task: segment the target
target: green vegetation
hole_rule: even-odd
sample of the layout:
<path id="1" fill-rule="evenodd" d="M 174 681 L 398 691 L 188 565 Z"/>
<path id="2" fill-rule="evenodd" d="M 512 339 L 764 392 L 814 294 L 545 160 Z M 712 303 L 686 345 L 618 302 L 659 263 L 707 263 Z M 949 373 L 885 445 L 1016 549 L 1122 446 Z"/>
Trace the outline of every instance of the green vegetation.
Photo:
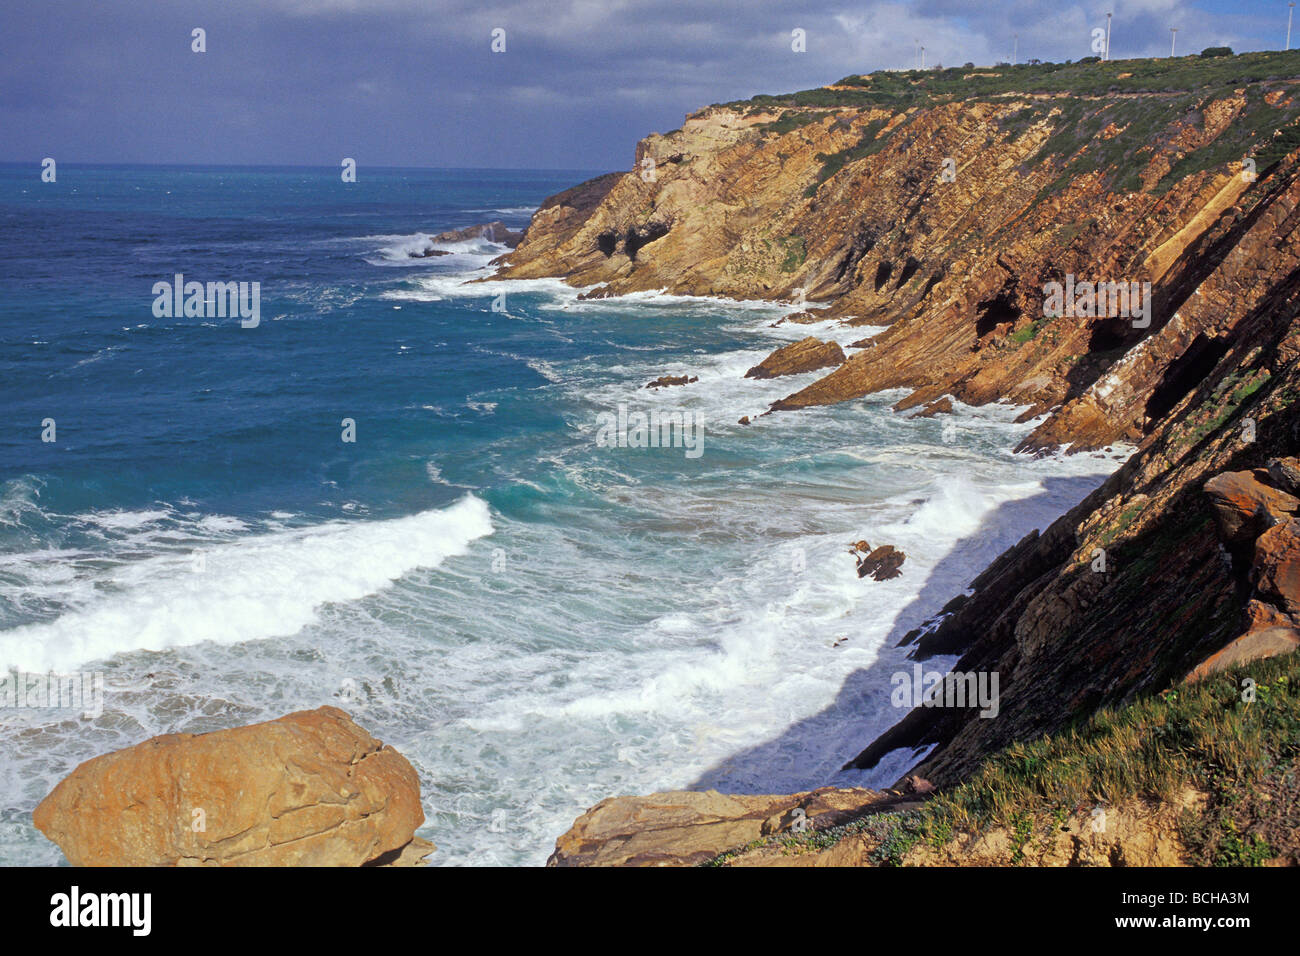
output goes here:
<path id="1" fill-rule="evenodd" d="M 719 105 L 757 112 L 774 106 L 853 107 L 885 106 L 899 109 L 930 104 L 1020 94 L 1071 94 L 1079 96 L 1101 96 L 1111 93 L 1182 93 L 1191 91 L 1220 92 L 1251 84 L 1300 76 L 1300 51 L 1247 53 L 1234 56 L 1228 51 L 1212 56 L 1057 63 L 1006 65 L 974 69 L 884 71 L 842 78 L 830 88 L 818 88 L 780 95 L 763 95 Z"/>
<path id="2" fill-rule="evenodd" d="M 1153 189 L 1157 196 L 1165 192 L 1181 179 L 1207 169 L 1239 170 L 1241 161 L 1255 148 L 1263 144 L 1273 145 L 1275 132 L 1285 124 L 1293 122 L 1297 116 L 1297 109 L 1295 104 L 1284 110 L 1264 103 L 1264 91 L 1256 87 L 1247 90 L 1247 105 L 1226 130 L 1207 145 L 1190 153 L 1178 160 Z M 1268 166 L 1274 165 L 1286 153 L 1280 153 Z M 1257 173 L 1261 171 L 1256 158 Z"/>
<path id="3" fill-rule="evenodd" d="M 1021 329 L 1012 332 L 1008 337 L 1014 343 L 1023 345 L 1035 338 L 1045 323 L 1046 319 L 1040 319 L 1035 321 Z"/>
<path id="4" fill-rule="evenodd" d="M 1068 817 L 1096 806 L 1115 807 L 1153 798 L 1175 805 L 1189 787 L 1208 796 L 1203 808 L 1185 810 L 1177 826 L 1194 865 L 1254 866 L 1282 853 L 1300 854 L 1300 835 L 1291 824 L 1300 762 L 1300 653 L 1257 662 L 1115 708 L 1107 708 L 1057 734 L 1015 744 L 986 761 L 970 781 L 937 796 L 917 810 L 869 816 L 839 827 L 760 840 L 712 860 L 718 866 L 747 851 L 777 845 L 790 852 L 824 849 L 853 834 L 867 834 L 874 846 L 870 858 L 880 865 L 897 865 L 920 843 L 939 849 L 959 830 L 976 834 L 994 827 L 1006 828 L 1011 838 L 1013 862 L 1023 862 L 1037 834 L 1057 833 Z"/>
<path id="5" fill-rule="evenodd" d="M 1025 93 L 1048 97 L 1015 110 L 999 122 L 1011 141 L 1017 139 L 1036 122 L 1049 119 L 1053 132 L 1034 157 L 1034 163 L 1058 160 L 1059 172 L 1034 198 L 1031 208 L 1078 177 L 1098 169 L 1107 171 L 1117 192 L 1139 192 L 1152 149 L 1170 148 L 1184 126 L 1202 127 L 1206 102 L 1231 96 L 1244 87 L 1248 103 L 1229 125 L 1206 145 L 1176 156 L 1172 166 L 1150 189 L 1161 196 L 1182 179 L 1208 170 L 1233 171 L 1249 156 L 1259 176 L 1267 175 L 1288 152 L 1300 146 L 1300 97 L 1276 82 L 1300 77 L 1300 51 L 1233 54 L 1225 47 L 1197 57 L 1150 59 L 887 72 L 846 77 L 832 87 L 774 96 L 765 95 L 723 105 L 753 114 L 792 106 L 759 130 L 780 135 L 828 118 L 831 110 L 887 108 L 896 113 L 956 101 L 996 101 Z M 848 164 L 875 154 L 886 146 L 890 137 L 875 138 L 887 120 L 870 123 L 855 146 L 817 157 L 822 164 L 817 180 L 804 193 L 808 198 Z M 1264 96 L 1279 91 L 1285 98 L 1270 105 Z"/>
<path id="6" fill-rule="evenodd" d="M 1255 370 L 1238 368 L 1223 379 L 1197 408 L 1194 417 L 1204 419 L 1173 441 L 1174 448 L 1197 444 L 1205 438 L 1217 432 L 1235 415 L 1239 408 L 1270 380 L 1270 372 L 1266 369 Z"/>
<path id="7" fill-rule="evenodd" d="M 1297 772 L 1296 759 L 1300 754 L 1300 656 L 1289 655 L 1146 699 L 1119 710 L 1103 709 L 1077 728 L 1026 744 L 1016 744 L 987 762 L 973 780 L 928 803 L 923 814 L 952 826 L 1004 825 L 1018 832 L 1025 813 L 1044 814 L 1056 809 L 1118 804 L 1140 798 L 1175 800 L 1188 785 L 1210 794 L 1206 832 L 1185 834 L 1194 852 L 1201 851 L 1204 862 L 1224 863 L 1220 851 L 1260 854 L 1263 833 L 1238 838 L 1238 844 L 1209 832 L 1231 833 L 1238 824 L 1232 810 L 1245 808 L 1247 790 L 1280 774 L 1287 778 Z M 1243 700 L 1242 680 L 1252 678 L 1257 696 L 1253 703 Z"/>
<path id="8" fill-rule="evenodd" d="M 1141 512 L 1142 508 L 1141 504 L 1135 504 L 1124 509 L 1115 523 L 1106 529 L 1100 537 L 1102 547 L 1109 547 L 1116 537 L 1129 527 Z"/>
<path id="9" fill-rule="evenodd" d="M 878 153 L 888 143 L 889 135 L 876 137 L 889 120 L 882 119 L 872 121 L 864 126 L 857 144 L 832 154 L 818 153 L 815 158 L 822 163 L 817 179 L 804 193 L 805 198 L 811 198 L 816 192 L 820 185 L 840 171 L 845 165 Z"/>
<path id="10" fill-rule="evenodd" d="M 761 125 L 759 128 L 762 132 L 782 135 L 811 124 L 823 122 L 827 117 L 822 114 L 811 112 L 790 110 L 785 112 L 775 121 Z"/>
<path id="11" fill-rule="evenodd" d="M 791 235 L 782 241 L 786 254 L 781 266 L 781 271 L 787 273 L 795 272 L 806 261 L 807 253 L 804 237 Z"/>

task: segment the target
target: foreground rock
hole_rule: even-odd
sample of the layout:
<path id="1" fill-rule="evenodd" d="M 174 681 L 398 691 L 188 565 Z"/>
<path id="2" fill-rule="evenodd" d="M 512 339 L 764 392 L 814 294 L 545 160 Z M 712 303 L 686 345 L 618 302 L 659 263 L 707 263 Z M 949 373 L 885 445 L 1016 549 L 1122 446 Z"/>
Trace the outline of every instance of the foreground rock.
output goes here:
<path id="1" fill-rule="evenodd" d="M 569 831 L 559 838 L 547 866 L 688 866 L 706 862 L 721 854 L 766 836 L 838 825 L 868 813 L 907 807 L 914 798 L 859 789 L 828 788 L 788 795 L 726 795 L 713 791 L 679 791 L 606 799 L 579 817 Z"/>
<path id="2" fill-rule="evenodd" d="M 778 349 L 757 365 L 745 372 L 745 378 L 768 379 L 785 375 L 804 373 L 842 364 L 845 360 L 845 354 L 836 342 L 823 342 L 812 335 L 799 341 Z"/>
<path id="3" fill-rule="evenodd" d="M 1176 827 L 1180 817 L 1203 803 L 1203 796 L 1189 789 L 1170 802 L 1134 801 L 1108 809 L 1102 829 L 1086 807 L 1065 815 L 1050 826 L 1036 828 L 1030 841 L 1000 825 L 977 830 L 956 830 L 942 843 L 891 840 L 899 815 L 920 808 L 935 790 L 927 780 L 910 776 L 901 792 L 827 788 L 793 795 L 725 795 L 715 792 L 672 792 L 607 799 L 583 814 L 559 840 L 547 866 L 689 866 L 707 863 L 730 867 L 869 867 L 890 863 L 907 866 L 1171 866 L 1188 862 Z"/>
<path id="4" fill-rule="evenodd" d="M 1229 670 L 1253 661 L 1295 652 L 1300 646 L 1300 630 L 1288 627 L 1271 627 L 1247 632 L 1207 658 L 1188 674 L 1186 682 L 1195 682 L 1213 674 Z"/>
<path id="5" fill-rule="evenodd" d="M 404 756 L 369 735 L 338 708 L 299 711 L 273 721 L 199 735 L 170 733 L 82 763 L 34 809 L 33 824 L 60 847 L 73 866 L 162 866 L 183 865 L 310 866 L 413 865 L 434 848 L 413 837 L 423 818 L 417 774 Z"/>

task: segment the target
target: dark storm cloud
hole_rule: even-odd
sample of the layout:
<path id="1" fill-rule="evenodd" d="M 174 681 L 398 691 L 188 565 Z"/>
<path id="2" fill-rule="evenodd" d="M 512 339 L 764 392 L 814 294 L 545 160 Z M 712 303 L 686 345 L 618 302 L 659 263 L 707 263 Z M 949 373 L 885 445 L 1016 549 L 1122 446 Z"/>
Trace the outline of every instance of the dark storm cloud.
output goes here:
<path id="1" fill-rule="evenodd" d="M 1180 53 L 1223 42 L 1238 49 L 1279 48 L 1285 31 L 1285 4 L 1268 3 L 1248 8 L 1218 0 L 1197 5 L 1181 0 L 1132 0 L 1119 4 L 949 0 L 793 4 L 773 2 L 670 3 L 642 0 L 488 3 L 429 0 L 252 0 L 138 2 L 75 1 L 7 5 L 0 18 L 0 160 L 29 160 L 51 155 L 66 161 L 337 164 L 344 155 L 368 164 L 627 168 L 635 141 L 648 130 L 676 128 L 685 113 L 708 103 L 820 85 L 850 73 L 912 66 L 917 40 L 926 46 L 928 64 L 992 63 L 1012 55 L 1011 33 L 1019 33 L 1019 57 L 1061 60 L 1089 55 L 1090 31 L 1115 9 L 1115 56 L 1165 55 L 1171 26 L 1179 26 Z M 792 53 L 789 36 L 795 27 L 807 30 L 807 53 Z M 197 26 L 207 31 L 207 53 L 192 53 L 190 33 Z M 491 53 L 491 30 L 506 29 L 506 53 Z"/>

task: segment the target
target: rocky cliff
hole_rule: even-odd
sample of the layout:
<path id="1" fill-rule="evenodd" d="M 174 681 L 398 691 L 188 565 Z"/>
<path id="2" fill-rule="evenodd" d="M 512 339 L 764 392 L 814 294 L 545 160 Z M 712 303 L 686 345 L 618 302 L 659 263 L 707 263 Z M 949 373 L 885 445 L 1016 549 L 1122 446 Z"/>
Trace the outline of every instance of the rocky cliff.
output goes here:
<path id="1" fill-rule="evenodd" d="M 954 71 L 872 74 L 804 93 L 709 107 L 688 117 L 680 130 L 640 141 L 633 171 L 605 176 L 547 201 L 499 273 L 506 277 L 558 276 L 596 296 L 654 289 L 687 294 L 806 301 L 847 322 L 887 326 L 827 376 L 775 404 L 780 411 L 836 402 L 891 388 L 914 388 L 900 409 L 950 394 L 972 405 L 1007 399 L 1047 418 L 1026 441 L 1032 449 L 1069 443 L 1075 449 L 1146 437 L 1165 408 L 1148 406 L 1159 385 L 1271 296 L 1286 273 L 1256 254 L 1293 198 L 1294 164 L 1279 161 L 1298 144 L 1300 53 Z M 1045 315 L 1044 285 L 1077 282 L 1151 283 L 1147 315 Z"/>
<path id="2" fill-rule="evenodd" d="M 884 325 L 819 380 L 773 404 L 783 414 L 901 386 L 912 390 L 899 410 L 951 396 L 972 405 L 1005 400 L 1025 407 L 1024 420 L 1042 417 L 1020 450 L 1094 449 L 1123 439 L 1139 449 L 1118 473 L 1069 513 L 1004 554 L 937 618 L 906 638 L 914 656 L 961 655 L 955 670 L 1001 674 L 1002 711 L 989 721 L 964 708 L 917 708 L 852 762 L 863 769 L 899 747 L 926 757 L 916 771 L 942 791 L 972 780 L 999 753 L 1232 666 L 1294 648 L 1300 635 L 1300 525 L 1295 521 L 1300 425 L 1292 406 L 1300 390 L 1300 343 L 1293 321 L 1300 308 L 1300 53 L 857 75 L 818 90 L 710 107 L 688 117 L 681 130 L 640 142 L 633 171 L 604 177 L 547 203 L 500 270 L 507 277 L 560 276 L 598 296 L 639 290 L 804 301 L 851 325 Z M 1178 812 L 1173 797 L 1135 791 L 1125 813 L 1138 820 Z M 645 828 L 655 828 L 655 815 L 637 810 Z"/>

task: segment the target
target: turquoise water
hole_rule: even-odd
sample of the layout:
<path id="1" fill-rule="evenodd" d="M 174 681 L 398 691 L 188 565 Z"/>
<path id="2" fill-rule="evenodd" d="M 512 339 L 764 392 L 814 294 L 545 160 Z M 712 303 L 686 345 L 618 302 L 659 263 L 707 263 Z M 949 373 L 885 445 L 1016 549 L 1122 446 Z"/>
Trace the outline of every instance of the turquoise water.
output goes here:
<path id="1" fill-rule="evenodd" d="M 960 408 L 954 418 L 911 421 L 888 410 L 896 394 L 737 424 L 816 376 L 757 382 L 742 375 L 773 348 L 811 333 L 852 343 L 864 329 L 773 325 L 790 307 L 642 295 L 586 303 L 560 282 L 476 282 L 505 247 L 461 242 L 445 257 L 410 259 L 432 233 L 496 218 L 519 229 L 543 198 L 592 172 L 383 170 L 344 186 L 335 170 L 60 166 L 57 184 L 43 184 L 32 167 L 0 167 L 0 506 L 0 664 L 8 670 L 104 673 L 104 712 L 91 718 L 53 708 L 0 708 L 0 863 L 59 863 L 62 855 L 30 826 L 31 807 L 80 760 L 164 732 L 213 730 L 332 702 L 410 758 L 419 771 L 435 864 L 540 864 L 574 816 L 607 795 L 694 786 L 767 793 L 839 782 L 888 782 L 911 755 L 900 753 L 872 776 L 837 773 L 842 763 L 902 715 L 888 700 L 898 637 L 944 604 L 1000 551 L 1077 501 L 1117 464 L 1114 456 L 1031 460 L 1008 453 L 1025 430 L 1010 407 Z M 260 282 L 260 323 L 250 329 L 232 317 L 155 318 L 153 285 L 179 273 L 192 280 Z M 698 458 L 679 448 L 608 447 L 597 441 L 601 416 L 628 411 L 676 412 L 703 424 Z M 881 583 L 858 580 L 845 545 L 862 537 L 907 551 L 903 577 Z M 696 384 L 653 391 L 642 386 L 663 374 L 700 376 Z"/>

